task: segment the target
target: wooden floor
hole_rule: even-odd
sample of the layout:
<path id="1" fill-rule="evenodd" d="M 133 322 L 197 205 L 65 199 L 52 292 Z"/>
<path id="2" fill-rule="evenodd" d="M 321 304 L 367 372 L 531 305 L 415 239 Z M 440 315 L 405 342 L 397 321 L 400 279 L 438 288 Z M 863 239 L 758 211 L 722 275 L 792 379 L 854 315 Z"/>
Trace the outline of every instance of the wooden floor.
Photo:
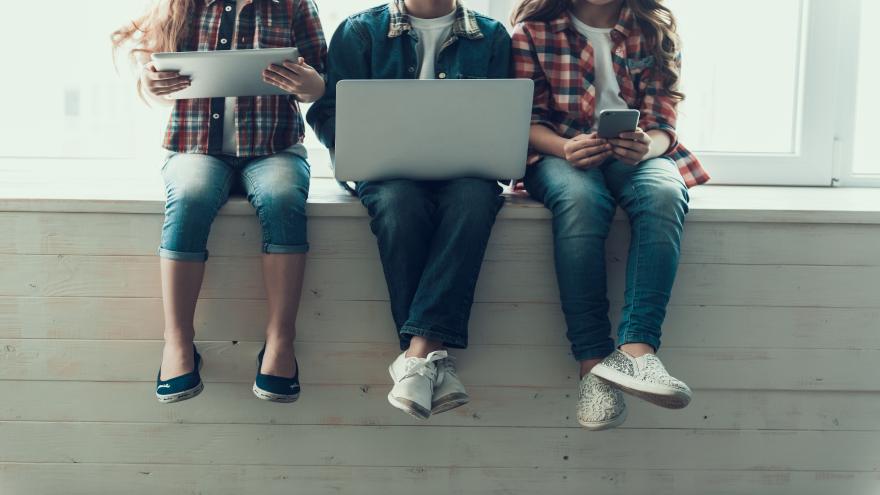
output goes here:
<path id="1" fill-rule="evenodd" d="M 0 494 L 383 494 L 640 494 L 877 495 L 880 488 L 880 202 L 860 192 L 794 190 L 781 202 L 778 188 L 705 188 L 696 190 L 661 355 L 670 370 L 695 388 L 694 403 L 684 411 L 666 411 L 631 399 L 628 423 L 618 430 L 591 434 L 578 428 L 573 416 L 578 380 L 565 338 L 552 265 L 549 221 L 543 208 L 520 199 L 509 202 L 495 229 L 479 284 L 471 327 L 472 348 L 459 353 L 461 374 L 474 400 L 464 408 L 419 423 L 389 407 L 385 398 L 390 385 L 385 368 L 397 352 L 382 273 L 363 209 L 327 181 L 315 181 L 310 209 L 311 254 L 300 321 L 299 354 L 305 391 L 296 405 L 273 405 L 256 400 L 249 391 L 266 316 L 259 267 L 259 227 L 248 206 L 239 199 L 228 205 L 212 230 L 210 261 L 196 325 L 207 387 L 198 399 L 166 407 L 154 402 L 153 385 L 161 348 L 161 306 L 156 251 L 162 218 L 161 191 L 153 181 L 105 189 L 72 173 L 66 186 L 42 187 L 39 176 L 0 170 Z M 626 220 L 619 219 L 608 246 L 609 284 L 615 313 L 620 306 L 628 237 Z"/>

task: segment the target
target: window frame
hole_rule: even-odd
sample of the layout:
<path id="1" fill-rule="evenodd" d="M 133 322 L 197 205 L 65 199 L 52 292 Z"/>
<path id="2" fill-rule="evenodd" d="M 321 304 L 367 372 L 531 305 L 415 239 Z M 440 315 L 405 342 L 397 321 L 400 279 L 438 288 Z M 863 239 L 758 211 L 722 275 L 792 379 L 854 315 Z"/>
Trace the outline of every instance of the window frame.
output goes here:
<path id="1" fill-rule="evenodd" d="M 861 18 L 863 0 L 799 0 L 801 25 L 799 42 L 800 50 L 797 91 L 791 97 L 796 98 L 794 153 L 726 153 L 695 150 L 714 179 L 710 184 L 725 185 L 880 187 L 880 174 L 855 173 L 855 135 L 859 63 L 860 23 L 851 20 Z M 486 12 L 509 27 L 508 18 L 516 0 L 471 0 L 471 7 Z M 54 160 L 119 160 L 113 157 L 68 156 L 50 158 Z M 2 162 L 41 158 L 0 156 Z M 138 150 L 137 156 L 150 155 L 152 150 Z M 325 162 L 323 154 L 315 153 L 316 161 Z M 764 33 L 768 40 L 772 42 L 772 33 Z M 760 118 L 760 109 L 755 109 L 755 118 Z M 133 123 L 140 128 L 145 123 Z M 762 77 L 756 73 L 749 77 Z M 686 51 L 684 63 L 688 64 Z"/>
<path id="2" fill-rule="evenodd" d="M 859 63 L 861 52 L 865 47 L 861 45 L 861 31 L 862 23 L 858 22 L 846 29 L 840 31 L 840 48 L 853 47 L 847 52 L 842 51 L 834 71 L 838 76 L 840 82 L 853 81 L 850 86 L 840 86 L 845 90 L 837 92 L 838 103 L 835 116 L 836 132 L 834 137 L 835 153 L 834 185 L 844 187 L 880 187 L 880 173 L 859 173 L 855 172 L 856 164 L 855 142 L 858 100 Z M 867 0 L 840 0 L 839 9 L 843 18 L 861 19 L 863 3 Z"/>

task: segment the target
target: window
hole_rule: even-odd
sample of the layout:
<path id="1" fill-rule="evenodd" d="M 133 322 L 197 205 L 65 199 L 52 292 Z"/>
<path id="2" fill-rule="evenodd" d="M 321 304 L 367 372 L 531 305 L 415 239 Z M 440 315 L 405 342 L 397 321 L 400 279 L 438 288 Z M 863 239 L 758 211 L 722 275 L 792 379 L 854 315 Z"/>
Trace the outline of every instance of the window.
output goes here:
<path id="1" fill-rule="evenodd" d="M 15 117 L 0 120 L 0 132 L 5 138 L 0 154 L 7 157 L 46 158 L 130 158 L 138 156 L 144 151 L 145 137 L 149 136 L 154 144 L 159 137 L 162 115 L 151 112 L 138 100 L 134 88 L 134 79 L 125 65 L 120 65 L 120 76 L 116 72 L 111 59 L 110 33 L 117 27 L 143 10 L 147 2 L 143 0 L 121 2 L 114 0 L 91 0 L 87 2 L 70 2 L 55 0 L 41 4 L 41 8 L 50 9 L 52 14 L 40 16 L 39 31 L 34 31 L 34 23 L 19 21 L 35 16 L 34 4 L 30 2 L 10 2 L 4 6 L 4 15 L 0 23 L 0 45 L 7 47 L 25 47 L 29 50 L 4 50 L 4 66 L 15 69 L 2 81 L 5 115 Z M 68 21 L 73 18 L 89 19 L 89 29 L 83 29 Z"/>
<path id="2" fill-rule="evenodd" d="M 858 32 L 852 33 L 851 38 L 855 40 L 854 46 L 858 47 L 858 55 L 851 58 L 855 61 L 855 66 L 843 71 L 855 74 L 858 86 L 854 94 L 854 105 L 843 105 L 841 120 L 844 124 L 839 140 L 843 149 L 841 154 L 845 157 L 842 162 L 851 164 L 850 168 L 844 167 L 841 173 L 841 183 L 845 185 L 880 185 L 880 157 L 877 152 L 875 132 L 876 116 L 880 114 L 880 94 L 877 90 L 876 83 L 880 77 L 880 70 L 874 58 L 876 54 L 870 49 L 880 47 L 880 32 L 875 28 L 880 20 L 880 2 L 869 0 L 862 0 L 861 10 L 858 17 L 861 21 Z M 846 110 L 855 107 L 854 116 Z"/>
<path id="3" fill-rule="evenodd" d="M 880 95 L 872 86 L 880 74 L 869 47 L 880 46 L 880 31 L 871 28 L 880 20 L 880 2 L 869 0 L 739 0 L 734 8 L 725 3 L 700 0 L 666 0 L 677 16 L 684 43 L 683 89 L 689 98 L 681 105 L 679 129 L 682 140 L 702 157 L 717 184 L 880 185 L 880 161 L 873 155 L 872 117 L 880 112 Z M 33 15 L 31 2 L 10 2 L 0 23 L 0 42 L 5 46 L 28 46 L 29 52 L 6 50 L 5 66 L 20 68 L 19 77 L 5 78 L 1 84 L 6 96 L 5 115 L 14 115 L 0 122 L 4 142 L 0 158 L 125 160 L 153 172 L 163 153 L 159 146 L 169 108 L 148 108 L 136 97 L 133 74 L 125 60 L 120 60 L 118 74 L 110 57 L 109 32 L 141 12 L 152 0 L 92 0 L 85 2 L 50 0 L 44 4 L 53 14 L 41 18 L 41 32 L 53 35 L 36 36 L 28 24 L 15 21 Z M 341 21 L 350 14 L 378 4 L 382 0 L 317 0 L 328 41 Z M 515 0 L 466 0 L 471 7 L 506 22 Z M 311 133 L 307 137 L 316 175 L 327 175 L 327 154 Z M 89 18 L 89 29 L 79 29 L 65 19 Z"/>

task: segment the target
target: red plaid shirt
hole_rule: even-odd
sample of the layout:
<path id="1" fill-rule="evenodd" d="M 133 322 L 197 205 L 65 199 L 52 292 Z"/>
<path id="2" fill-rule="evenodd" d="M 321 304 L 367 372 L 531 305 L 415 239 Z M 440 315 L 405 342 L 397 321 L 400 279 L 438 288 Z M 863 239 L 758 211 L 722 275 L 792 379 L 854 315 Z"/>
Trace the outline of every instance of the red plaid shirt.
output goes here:
<path id="1" fill-rule="evenodd" d="M 232 0 L 197 0 L 192 20 L 191 35 L 180 44 L 179 51 L 199 51 L 228 50 L 234 45 L 237 49 L 297 47 L 302 57 L 320 73 L 324 74 L 327 48 L 314 0 L 249 0 L 241 12 L 236 27 L 236 2 Z M 244 157 L 270 155 L 303 141 L 305 130 L 303 120 L 298 104 L 292 97 L 279 96 L 237 97 L 236 114 L 237 156 Z M 220 154 L 222 150 L 225 98 L 177 100 L 165 134 L 164 147 L 175 152 L 206 154 Z"/>
<path id="2" fill-rule="evenodd" d="M 532 78 L 535 82 L 532 123 L 545 125 L 564 137 L 570 138 L 593 129 L 596 101 L 594 48 L 572 25 L 570 14 L 566 13 L 551 22 L 528 22 L 517 24 L 513 34 L 513 56 L 516 78 Z M 663 94 L 663 83 L 654 71 L 654 60 L 631 10 L 625 6 L 611 34 L 614 45 L 612 60 L 621 90 L 621 96 L 630 108 L 639 109 L 641 113 L 640 127 L 646 131 L 660 129 L 669 133 L 674 140 L 666 156 L 675 160 L 688 188 L 709 181 L 709 176 L 695 156 L 677 141 L 675 129 L 677 113 L 675 100 Z M 529 164 L 534 164 L 543 157 L 533 151 L 529 157 Z"/>

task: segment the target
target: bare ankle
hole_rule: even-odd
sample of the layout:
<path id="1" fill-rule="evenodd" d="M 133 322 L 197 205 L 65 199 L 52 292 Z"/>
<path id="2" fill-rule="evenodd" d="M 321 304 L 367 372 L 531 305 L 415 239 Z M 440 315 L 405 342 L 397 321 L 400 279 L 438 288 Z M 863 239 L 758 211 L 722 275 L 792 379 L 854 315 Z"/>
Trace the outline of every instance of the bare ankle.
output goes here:
<path id="1" fill-rule="evenodd" d="M 620 346 L 620 350 L 624 352 L 634 358 L 638 358 L 647 354 L 651 354 L 655 353 L 655 349 L 651 346 L 647 344 L 641 343 L 629 343 Z"/>
<path id="2" fill-rule="evenodd" d="M 594 367 L 602 361 L 602 359 L 587 359 L 589 360 L 580 361 L 580 378 L 582 378 L 588 374 Z"/>
<path id="3" fill-rule="evenodd" d="M 406 352 L 406 357 L 413 357 L 426 358 L 430 353 L 444 349 L 442 341 L 430 340 L 423 337 L 414 336 L 411 341 L 409 347 Z"/>
<path id="4" fill-rule="evenodd" d="M 190 328 L 177 328 L 169 327 L 164 330 L 163 337 L 166 345 L 178 346 L 176 345 L 185 346 L 192 345 L 194 338 L 194 329 Z"/>

